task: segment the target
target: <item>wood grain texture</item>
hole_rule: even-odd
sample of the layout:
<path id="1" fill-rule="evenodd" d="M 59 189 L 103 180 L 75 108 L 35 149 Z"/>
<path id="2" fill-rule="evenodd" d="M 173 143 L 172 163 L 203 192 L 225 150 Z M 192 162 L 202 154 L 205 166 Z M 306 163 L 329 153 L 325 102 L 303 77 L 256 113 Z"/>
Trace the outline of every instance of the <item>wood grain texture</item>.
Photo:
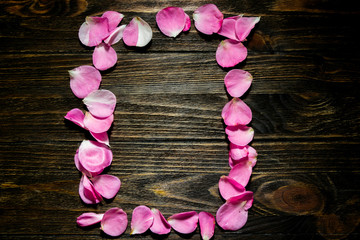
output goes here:
<path id="1" fill-rule="evenodd" d="M 86 211 L 104 212 L 111 207 L 122 207 L 131 219 L 132 208 L 142 204 L 160 209 L 166 217 L 182 211 L 208 211 L 214 214 L 223 202 L 218 191 L 218 178 L 228 173 L 228 145 L 221 116 L 222 107 L 229 99 L 222 80 L 228 70 L 219 68 L 215 60 L 215 51 L 222 37 L 200 35 L 193 26 L 190 31 L 174 39 L 167 38 L 159 32 L 155 22 L 155 13 L 166 6 L 181 6 L 190 16 L 196 8 L 209 2 L 202 0 L 143 1 L 23 0 L 0 2 L 0 168 L 0 239 L 98 239 L 109 238 L 98 230 L 99 226 L 82 229 L 76 226 L 75 218 Z M 249 51 L 247 60 L 235 67 L 249 71 L 254 77 L 253 85 L 243 100 L 252 108 L 255 136 L 252 145 L 259 152 L 258 161 L 247 189 L 254 192 L 255 199 L 246 226 L 237 232 L 228 232 L 216 227 L 214 239 L 292 240 L 315 239 L 359 239 L 360 207 L 360 100 L 360 49 L 356 36 L 360 11 L 354 1 L 308 0 L 233 1 L 227 0 L 213 0 L 226 17 L 243 13 L 247 16 L 261 16 L 261 20 L 245 44 Z M 84 64 L 91 64 L 92 49 L 82 46 L 77 37 L 78 30 L 87 15 L 100 15 L 107 10 L 123 12 L 125 25 L 133 16 L 140 16 L 150 24 L 154 33 L 152 41 L 145 49 L 128 48 L 121 42 L 114 46 L 119 55 L 116 67 L 103 73 L 102 88 L 111 90 L 117 97 L 116 119 L 109 134 L 114 158 L 112 166 L 105 171 L 121 178 L 122 184 L 118 196 L 95 207 L 84 205 L 78 195 L 79 174 L 73 163 L 73 155 L 83 139 L 91 139 L 89 133 L 62 118 L 72 108 L 84 108 L 82 102 L 71 93 L 67 71 Z M 189 236 L 176 233 L 161 237 L 148 233 L 138 236 L 131 236 L 129 227 L 121 239 L 200 239 L 199 229 Z"/>

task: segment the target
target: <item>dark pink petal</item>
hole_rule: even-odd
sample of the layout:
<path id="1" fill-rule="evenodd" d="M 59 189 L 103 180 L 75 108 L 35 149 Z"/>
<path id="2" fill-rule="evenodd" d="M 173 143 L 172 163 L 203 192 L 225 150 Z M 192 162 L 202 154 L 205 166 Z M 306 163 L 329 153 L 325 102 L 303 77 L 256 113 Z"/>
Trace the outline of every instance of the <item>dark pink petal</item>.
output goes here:
<path id="1" fill-rule="evenodd" d="M 115 197 L 118 192 L 120 188 L 121 184 L 120 180 L 116 176 L 105 174 L 101 175 L 98 175 L 91 179 L 91 180 L 96 191 L 105 198 L 108 199 Z"/>
<path id="2" fill-rule="evenodd" d="M 70 87 L 75 96 L 79 98 L 83 98 L 85 97 L 91 92 L 98 89 L 100 85 L 101 80 L 102 80 L 100 72 L 95 68 L 91 66 L 85 65 L 83 65 L 69 71 L 70 77 Z"/>
<path id="3" fill-rule="evenodd" d="M 153 214 L 153 223 L 151 227 L 150 228 L 151 231 L 156 234 L 168 234 L 171 230 L 171 226 L 164 217 L 158 209 L 153 208 L 151 210 Z"/>
<path id="4" fill-rule="evenodd" d="M 193 17 L 196 29 L 201 32 L 205 34 L 210 35 L 219 31 L 221 27 L 223 19 L 223 15 L 217 7 L 213 4 L 207 4 L 200 7 L 194 11 Z"/>
<path id="5" fill-rule="evenodd" d="M 244 162 L 240 162 L 233 167 L 230 171 L 228 176 L 233 179 L 241 185 L 245 187 L 248 183 L 252 173 L 252 163 L 247 161 L 242 161 Z"/>
<path id="6" fill-rule="evenodd" d="M 111 91 L 103 89 L 102 89 L 91 92 L 87 97 L 83 98 L 83 102 L 87 107 L 87 108 L 91 114 L 92 115 L 99 118 L 106 118 L 113 114 L 116 104 L 116 97 Z"/>
<path id="7" fill-rule="evenodd" d="M 179 7 L 168 7 L 159 11 L 156 16 L 156 22 L 159 28 L 162 33 L 169 37 L 175 37 L 179 35 L 183 30 L 185 26 L 186 21 L 186 17 L 185 13 L 183 9 Z"/>
<path id="8" fill-rule="evenodd" d="M 110 46 L 104 43 L 100 43 L 99 45 L 95 47 L 92 57 L 93 59 L 93 64 L 97 69 L 102 70 L 100 71 L 106 70 L 112 67 L 116 64 L 117 60 L 117 54 L 115 50 Z"/>
<path id="9" fill-rule="evenodd" d="M 153 223 L 154 218 L 153 213 L 148 207 L 142 205 L 137 207 L 133 210 L 131 224 L 131 235 L 134 234 L 141 234 L 145 232 L 150 228 Z"/>
<path id="10" fill-rule="evenodd" d="M 85 128 L 83 121 L 85 116 L 83 112 L 79 109 L 77 108 L 75 108 L 71 110 L 66 114 L 65 119 L 69 120 L 74 123 L 83 128 Z"/>
<path id="11" fill-rule="evenodd" d="M 239 18 L 241 18 L 241 16 L 237 16 L 233 17 L 225 18 L 222 23 L 221 29 L 217 32 L 218 34 L 234 40 L 239 41 L 239 40 L 237 37 L 235 29 L 236 24 L 236 20 Z"/>
<path id="12" fill-rule="evenodd" d="M 94 141 L 84 140 L 83 141 L 78 150 L 77 156 L 78 160 L 81 165 L 81 167 L 91 174 L 91 176 L 95 176 L 99 174 L 107 167 L 111 164 L 113 155 L 112 156 L 112 151 L 105 145 Z"/>
<path id="13" fill-rule="evenodd" d="M 252 119 L 252 112 L 251 110 L 241 99 L 237 98 L 233 98 L 232 100 L 227 103 L 224 107 L 222 111 L 222 118 L 224 119 L 224 123 L 229 126 L 244 125 L 249 124 Z"/>
<path id="14" fill-rule="evenodd" d="M 222 197 L 226 200 L 232 197 L 239 195 L 245 191 L 245 189 L 242 185 L 232 178 L 227 176 L 222 176 L 219 181 L 219 191 Z"/>
<path id="15" fill-rule="evenodd" d="M 77 224 L 81 227 L 85 227 L 93 225 L 100 222 L 102 219 L 104 214 L 98 214 L 91 212 L 81 214 L 78 218 L 77 216 Z"/>
<path id="16" fill-rule="evenodd" d="M 251 142 L 253 138 L 254 134 L 254 130 L 250 127 L 239 125 L 237 126 L 227 126 L 225 130 L 226 133 L 228 137 L 229 141 L 235 144 L 240 146 L 244 146 Z"/>
<path id="17" fill-rule="evenodd" d="M 111 45 L 115 44 L 121 40 L 123 36 L 123 32 L 126 26 L 127 25 L 121 25 L 121 26 L 114 29 L 110 34 L 104 41 L 107 45 Z"/>
<path id="18" fill-rule="evenodd" d="M 196 230 L 198 221 L 198 216 L 197 212 L 193 211 L 188 212 L 178 213 L 173 215 L 168 218 L 168 222 L 174 230 L 175 230 L 180 233 L 187 234 L 191 233 Z"/>
<path id="19" fill-rule="evenodd" d="M 191 20 L 188 14 L 185 13 L 185 16 L 186 20 L 185 21 L 185 25 L 183 31 L 185 32 L 190 30 L 191 26 Z"/>
<path id="20" fill-rule="evenodd" d="M 100 143 L 107 144 L 105 145 L 110 146 L 109 143 L 108 133 L 107 132 L 99 133 L 94 133 L 90 131 L 90 133 L 94 138 L 94 139 Z"/>
<path id="21" fill-rule="evenodd" d="M 123 40 L 126 45 L 131 46 L 143 47 L 145 46 L 151 41 L 152 37 L 152 30 L 148 23 L 139 17 L 134 17 L 130 22 L 125 28 L 123 32 Z"/>
<path id="22" fill-rule="evenodd" d="M 216 59 L 218 64 L 222 67 L 233 67 L 247 58 L 247 50 L 245 46 L 240 42 L 231 39 L 227 39 L 222 41 L 221 41 L 217 49 L 216 54 Z"/>
<path id="23" fill-rule="evenodd" d="M 84 173 L 80 181 L 79 188 L 79 193 L 80 197 L 84 203 L 89 204 L 95 204 L 99 203 L 102 199 L 101 195 L 94 189 L 93 185 Z"/>
<path id="24" fill-rule="evenodd" d="M 102 42 L 102 40 L 106 38 L 109 34 L 108 23 L 108 19 L 103 17 L 86 17 L 86 21 L 80 27 L 78 35 L 81 42 L 85 45 L 91 47 L 96 46 Z"/>
<path id="25" fill-rule="evenodd" d="M 236 25 L 235 26 L 237 38 L 240 40 L 238 41 L 244 41 L 249 34 L 252 29 L 254 28 L 255 24 L 259 22 L 260 21 L 260 17 L 241 17 L 236 21 Z"/>
<path id="26" fill-rule="evenodd" d="M 238 69 L 233 69 L 227 73 L 224 79 L 224 82 L 228 93 L 233 97 L 240 97 L 248 90 L 251 85 L 253 78 L 251 74 L 246 71 Z"/>
<path id="27" fill-rule="evenodd" d="M 96 133 L 100 133 L 108 131 L 111 126 L 113 122 L 114 118 L 113 114 L 106 118 L 99 118 L 95 117 L 88 112 L 85 113 L 84 123 L 85 127 L 90 131 Z"/>
<path id="28" fill-rule="evenodd" d="M 122 209 L 115 207 L 116 208 L 112 208 L 105 212 L 105 213 L 101 222 L 101 230 L 103 230 L 107 235 L 115 237 L 120 235 L 125 232 L 128 222 L 127 215 Z"/>
<path id="29" fill-rule="evenodd" d="M 215 219 L 213 215 L 207 212 L 200 212 L 199 215 L 199 223 L 201 232 L 201 236 L 203 240 L 209 240 L 213 237 L 214 233 L 215 225 Z"/>
<path id="30" fill-rule="evenodd" d="M 118 12 L 114 11 L 107 11 L 103 13 L 102 17 L 108 19 L 108 24 L 109 32 L 113 31 L 119 24 L 123 18 L 124 16 L 124 15 Z"/>
<path id="31" fill-rule="evenodd" d="M 231 198 L 226 201 L 226 203 L 221 206 L 218 210 L 216 214 L 216 220 L 218 224 L 222 229 L 236 231 L 242 228 L 246 224 L 248 216 L 248 212 L 247 210 L 251 207 L 253 199 L 253 193 L 248 191 L 247 191 L 239 195 Z"/>

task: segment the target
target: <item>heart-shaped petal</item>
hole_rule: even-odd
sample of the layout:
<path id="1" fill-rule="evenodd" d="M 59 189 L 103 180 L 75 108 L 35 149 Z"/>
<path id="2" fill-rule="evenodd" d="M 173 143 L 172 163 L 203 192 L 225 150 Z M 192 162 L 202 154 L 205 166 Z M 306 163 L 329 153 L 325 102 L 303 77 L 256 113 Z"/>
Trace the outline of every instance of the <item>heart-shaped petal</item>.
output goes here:
<path id="1" fill-rule="evenodd" d="M 93 185 L 84 173 L 80 181 L 79 188 L 79 193 L 80 197 L 84 203 L 89 204 L 95 204 L 99 203 L 102 199 L 101 195 L 94 189 Z"/>
<path id="2" fill-rule="evenodd" d="M 123 32 L 126 26 L 127 25 L 121 25 L 121 26 L 114 29 L 110 34 L 104 41 L 107 45 L 111 45 L 115 44 L 121 40 L 123 36 Z"/>
<path id="3" fill-rule="evenodd" d="M 253 78 L 251 74 L 246 71 L 238 69 L 233 69 L 227 73 L 224 79 L 224 81 L 226 88 L 227 92 L 233 97 L 241 97 L 250 87 L 252 83 Z"/>
<path id="4" fill-rule="evenodd" d="M 222 197 L 226 200 L 232 197 L 239 195 L 245 191 L 245 189 L 242 185 L 232 178 L 227 176 L 222 176 L 219 181 L 219 191 Z"/>
<path id="5" fill-rule="evenodd" d="M 123 40 L 126 45 L 130 46 L 143 47 L 145 46 L 151 41 L 152 37 L 152 30 L 148 23 L 139 17 L 134 17 L 130 22 L 125 28 L 123 32 Z"/>
<path id="6" fill-rule="evenodd" d="M 175 37 L 179 35 L 184 29 L 186 21 L 186 17 L 185 13 L 183 9 L 179 7 L 168 7 L 159 11 L 156 15 L 156 22 L 159 28 L 162 33 L 169 37 Z"/>
<path id="7" fill-rule="evenodd" d="M 114 119 L 114 115 L 113 114 L 106 118 L 99 118 L 95 117 L 91 114 L 88 112 L 85 113 L 84 123 L 85 127 L 90 131 L 96 133 L 100 133 L 105 132 L 109 130 L 112 124 Z"/>
<path id="8" fill-rule="evenodd" d="M 87 97 L 83 98 L 83 103 L 86 105 L 88 109 L 91 114 L 92 115 L 98 118 L 106 118 L 113 114 L 116 104 L 116 97 L 111 91 L 103 89 L 102 89 L 91 92 Z"/>
<path id="9" fill-rule="evenodd" d="M 104 39 L 109 35 L 108 20 L 107 18 L 103 17 L 86 17 L 86 21 L 80 27 L 78 35 L 81 42 L 85 45 L 91 47 L 99 45 L 102 41 Z"/>
<path id="10" fill-rule="evenodd" d="M 237 19 L 235 27 L 236 31 L 236 35 L 239 41 L 244 41 L 254 27 L 256 23 L 257 23 L 260 21 L 260 17 L 242 17 L 238 19 Z"/>
<path id="11" fill-rule="evenodd" d="M 104 43 L 101 43 L 95 47 L 92 57 L 94 66 L 101 71 L 106 70 L 112 67 L 116 64 L 117 60 L 117 54 L 115 50 L 110 46 Z"/>
<path id="12" fill-rule="evenodd" d="M 244 187 L 247 185 L 250 179 L 252 172 L 252 163 L 247 161 L 242 161 L 244 162 L 240 162 L 231 169 L 229 173 L 229 177 L 233 179 L 237 182 Z"/>
<path id="13" fill-rule="evenodd" d="M 75 96 L 82 99 L 83 98 L 93 91 L 98 89 L 102 80 L 100 72 L 95 68 L 91 66 L 85 65 L 83 65 L 69 71 L 70 77 L 70 87 Z"/>
<path id="14" fill-rule="evenodd" d="M 68 112 L 64 118 L 70 121 L 83 128 L 85 128 L 84 123 L 83 123 L 85 115 L 84 114 L 80 109 L 76 108 L 74 108 Z"/>
<path id="15" fill-rule="evenodd" d="M 247 58 L 247 50 L 245 46 L 240 42 L 231 39 L 227 39 L 222 41 L 221 41 L 217 49 L 216 54 L 216 58 L 217 62 L 220 66 L 225 68 L 229 67 L 233 67 Z"/>
<path id="16" fill-rule="evenodd" d="M 78 218 L 77 216 L 77 224 L 81 227 L 85 227 L 93 225 L 97 223 L 101 222 L 102 219 L 104 214 L 99 214 L 91 212 L 81 214 Z"/>
<path id="17" fill-rule="evenodd" d="M 107 235 L 112 236 L 114 237 L 119 236 L 124 233 L 127 227 L 128 222 L 127 215 L 122 209 L 115 207 L 116 208 L 112 208 L 105 212 L 101 222 L 101 230 L 103 230 Z"/>
<path id="18" fill-rule="evenodd" d="M 147 207 L 143 205 L 137 207 L 133 210 L 131 222 L 131 235 L 134 234 L 141 234 L 145 232 L 152 226 L 154 219 L 153 212 Z"/>
<path id="19" fill-rule="evenodd" d="M 224 123 L 229 126 L 244 125 L 249 124 L 252 119 L 252 113 L 251 109 L 240 99 L 238 98 L 234 98 L 228 102 L 224 107 L 222 111 L 222 118 L 224 119 Z"/>
<path id="20" fill-rule="evenodd" d="M 114 11 L 107 11 L 103 13 L 102 17 L 108 19 L 108 24 L 109 32 L 113 31 L 119 24 L 123 18 L 124 16 L 124 15 L 118 12 Z"/>
<path id="21" fill-rule="evenodd" d="M 119 190 L 121 185 L 121 181 L 116 176 L 105 174 L 101 175 L 98 175 L 91 179 L 91 180 L 96 191 L 104 197 L 104 198 L 109 199 L 115 197 Z"/>
<path id="22" fill-rule="evenodd" d="M 158 209 L 153 208 L 151 210 L 153 214 L 153 223 L 150 228 L 151 232 L 161 235 L 164 234 L 168 234 L 171 230 L 171 226 L 164 217 Z"/>
<path id="23" fill-rule="evenodd" d="M 209 240 L 213 237 L 214 233 L 215 225 L 215 220 L 214 216 L 210 213 L 206 212 L 200 212 L 199 215 L 199 222 L 201 234 L 202 239 L 205 240 Z"/>
<path id="24" fill-rule="evenodd" d="M 212 4 L 207 4 L 200 7 L 194 11 L 193 16 L 194 22 L 196 29 L 202 33 L 209 35 L 216 33 L 219 31 L 222 25 L 223 17 L 223 15 L 217 7 L 216 5 Z"/>
<path id="25" fill-rule="evenodd" d="M 253 128 L 245 126 L 239 125 L 237 126 L 227 126 L 225 130 L 226 133 L 228 137 L 229 141 L 235 144 L 240 146 L 244 146 L 251 142 L 253 138 L 254 134 L 254 132 Z"/>
<path id="26" fill-rule="evenodd" d="M 193 211 L 188 212 L 178 213 L 173 215 L 168 218 L 168 222 L 174 230 L 175 230 L 180 233 L 187 234 L 191 233 L 196 230 L 198 221 L 198 216 L 197 212 Z"/>

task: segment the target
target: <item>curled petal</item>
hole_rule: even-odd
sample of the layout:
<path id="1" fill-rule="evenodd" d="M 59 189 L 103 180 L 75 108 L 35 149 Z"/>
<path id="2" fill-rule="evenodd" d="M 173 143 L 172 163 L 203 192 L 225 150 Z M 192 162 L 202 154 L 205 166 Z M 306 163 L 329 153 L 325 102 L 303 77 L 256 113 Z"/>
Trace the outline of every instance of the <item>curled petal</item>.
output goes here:
<path id="1" fill-rule="evenodd" d="M 259 22 L 260 21 L 260 17 L 242 17 L 238 19 L 237 19 L 235 27 L 236 31 L 236 34 L 239 41 L 244 41 L 249 34 L 252 29 L 254 28 L 255 24 Z"/>
<path id="2" fill-rule="evenodd" d="M 91 66 L 85 65 L 83 65 L 69 71 L 70 77 L 70 87 L 75 96 L 79 98 L 83 98 L 85 97 L 91 92 L 98 89 L 100 85 L 101 80 L 102 80 L 100 72 L 95 68 Z"/>
<path id="3" fill-rule="evenodd" d="M 65 119 L 69 120 L 74 123 L 83 128 L 85 128 L 83 121 L 85 116 L 83 112 L 79 109 L 77 108 L 75 108 L 71 110 L 66 114 Z"/>
<path id="4" fill-rule="evenodd" d="M 227 39 L 222 41 L 221 41 L 217 49 L 216 54 L 216 59 L 218 64 L 222 67 L 233 67 L 247 58 L 247 50 L 245 46 L 240 42 L 231 39 Z"/>
<path id="5" fill-rule="evenodd" d="M 224 119 L 224 123 L 229 126 L 244 125 L 249 124 L 252 119 L 252 112 L 251 110 L 241 99 L 237 98 L 233 98 L 232 100 L 227 103 L 224 107 L 222 111 L 222 118 Z"/>
<path id="6" fill-rule="evenodd" d="M 230 144 L 230 150 L 229 152 L 232 159 L 237 160 L 245 159 L 248 155 L 249 154 L 248 147 L 250 146 L 239 146 L 235 144 L 231 143 Z"/>
<path id="7" fill-rule="evenodd" d="M 245 126 L 239 125 L 237 126 L 227 126 L 225 130 L 226 133 L 228 137 L 229 141 L 235 144 L 240 146 L 244 146 L 251 142 L 253 138 L 254 134 L 254 132 L 253 128 Z"/>
<path id="8" fill-rule="evenodd" d="M 123 18 L 124 16 L 124 15 L 118 12 L 114 11 L 107 11 L 103 13 L 102 17 L 108 19 L 108 24 L 109 32 L 113 31 L 119 24 Z"/>
<path id="9" fill-rule="evenodd" d="M 171 226 L 164 217 L 158 209 L 153 208 L 151 210 L 153 214 L 153 223 L 151 227 L 150 228 L 151 232 L 152 232 L 156 234 L 168 234 L 171 230 Z"/>
<path id="10" fill-rule="evenodd" d="M 200 212 L 199 215 L 199 223 L 201 232 L 201 236 L 203 240 L 208 240 L 212 238 L 214 234 L 215 224 L 215 219 L 213 215 L 207 212 Z"/>
<path id="11" fill-rule="evenodd" d="M 103 39 L 104 39 L 109 35 L 108 20 L 107 18 L 103 17 L 86 17 L 86 21 L 80 27 L 78 35 L 81 42 L 85 45 L 91 47 L 96 46 L 101 43 Z"/>
<path id="12" fill-rule="evenodd" d="M 224 79 L 224 82 L 228 93 L 233 97 L 240 97 L 248 90 L 252 83 L 253 78 L 251 74 L 246 71 L 238 69 L 233 69 L 227 73 Z"/>
<path id="13" fill-rule="evenodd" d="M 117 60 L 117 55 L 115 50 L 110 46 L 104 43 L 100 43 L 99 45 L 95 47 L 92 57 L 93 61 L 93 65 L 98 69 L 103 71 L 108 69 L 112 67 L 116 64 Z"/>
<path id="14" fill-rule="evenodd" d="M 107 199 L 110 199 L 114 197 L 118 192 L 120 188 L 121 184 L 120 180 L 116 176 L 105 174 L 101 175 L 98 175 L 91 179 L 91 180 L 96 191 L 103 197 Z"/>
<path id="15" fill-rule="evenodd" d="M 200 7 L 194 11 L 193 17 L 196 29 L 201 32 L 205 34 L 210 35 L 219 31 L 221 27 L 223 19 L 223 15 L 217 7 L 216 5 L 212 4 L 207 4 Z"/>
<path id="16" fill-rule="evenodd" d="M 218 210 L 216 214 L 216 220 L 218 224 L 222 229 L 236 231 L 242 228 L 246 224 L 248 217 L 248 210 L 251 206 L 253 201 L 253 193 L 248 191 L 247 191 L 239 195 L 231 198 L 226 201 L 226 203 L 221 206 Z"/>
<path id="17" fill-rule="evenodd" d="M 89 204 L 95 204 L 99 203 L 102 199 L 101 195 L 94 189 L 93 185 L 90 181 L 86 176 L 87 175 L 83 175 L 80 181 L 79 188 L 79 193 L 80 197 L 84 203 Z"/>
<path id="18" fill-rule="evenodd" d="M 185 16 L 186 20 L 185 21 L 185 25 L 183 31 L 185 32 L 190 30 L 191 26 L 191 20 L 188 14 L 185 13 Z"/>
<path id="19" fill-rule="evenodd" d="M 253 147 L 249 146 L 238 146 L 234 144 L 230 143 L 229 162 L 229 166 L 232 168 L 236 165 L 240 163 L 248 162 L 248 166 L 249 164 L 252 168 L 253 167 L 256 165 L 257 159 L 257 153 L 255 149 Z M 240 152 L 244 151 L 245 153 L 245 148 L 247 151 L 247 155 L 241 154 Z"/>
<path id="20" fill-rule="evenodd" d="M 143 47 L 145 46 L 151 41 L 152 37 L 152 30 L 148 23 L 139 17 L 134 17 L 130 22 L 125 28 L 123 32 L 123 40 L 126 45 L 130 46 Z"/>
<path id="21" fill-rule="evenodd" d="M 150 228 L 153 223 L 154 218 L 153 213 L 149 208 L 143 205 L 137 207 L 133 210 L 131 222 L 131 233 L 129 234 L 141 234 L 145 232 Z"/>
<path id="22" fill-rule="evenodd" d="M 107 45 L 111 45 L 115 44 L 121 40 L 123 36 L 123 32 L 126 26 L 127 25 L 121 25 L 121 26 L 114 29 L 110 34 L 104 41 Z"/>
<path id="23" fill-rule="evenodd" d="M 244 162 L 240 162 L 231 169 L 229 173 L 229 177 L 233 179 L 241 185 L 245 187 L 248 183 L 252 173 L 252 163 L 247 161 L 242 161 Z"/>
<path id="24" fill-rule="evenodd" d="M 99 118 L 106 118 L 113 114 L 115 108 L 116 102 L 116 97 L 111 91 L 103 89 L 99 90 L 97 90 L 90 93 L 88 96 L 83 99 L 83 103 L 87 106 L 88 109 L 91 114 L 92 115 Z"/>
<path id="25" fill-rule="evenodd" d="M 125 232 L 128 222 L 127 215 L 122 209 L 115 207 L 116 208 L 112 208 L 105 212 L 101 222 L 101 230 L 103 230 L 107 235 L 115 237 L 120 235 Z"/>
<path id="26" fill-rule="evenodd" d="M 77 223 L 80 227 L 84 227 L 93 225 L 100 222 L 102 219 L 104 214 L 98 214 L 91 212 L 81 214 L 78 218 L 77 216 Z"/>
<path id="27" fill-rule="evenodd" d="M 100 143 L 107 144 L 105 145 L 110 146 L 109 143 L 109 138 L 107 132 L 99 133 L 95 133 L 90 131 L 90 133 L 94 138 L 94 139 Z"/>
<path id="28" fill-rule="evenodd" d="M 257 155 L 258 155 L 256 151 L 253 147 L 249 146 L 248 151 L 249 151 L 248 158 L 248 162 L 250 163 L 251 167 L 254 167 L 256 165 L 257 159 Z"/>
<path id="29" fill-rule="evenodd" d="M 219 181 L 219 191 L 222 197 L 226 200 L 232 197 L 239 195 L 245 191 L 245 189 L 242 185 L 232 178 L 227 176 L 222 176 Z"/>
<path id="30" fill-rule="evenodd" d="M 180 233 L 187 234 L 191 233 L 196 230 L 198 221 L 198 216 L 197 212 L 193 211 L 188 212 L 178 213 L 173 215 L 168 218 L 168 222 L 174 230 L 175 230 Z"/>
<path id="31" fill-rule="evenodd" d="M 113 114 L 106 118 L 99 118 L 95 117 L 88 112 L 86 112 L 84 120 L 84 124 L 87 129 L 92 132 L 96 133 L 100 133 L 105 132 L 109 130 L 113 122 L 114 118 Z"/>
<path id="32" fill-rule="evenodd" d="M 159 28 L 162 33 L 169 37 L 175 37 L 179 35 L 184 29 L 186 22 L 186 17 L 185 13 L 183 9 L 179 7 L 168 7 L 159 11 L 156 16 L 156 21 Z"/>
<path id="33" fill-rule="evenodd" d="M 239 41 L 239 40 L 237 37 L 235 29 L 237 19 L 242 17 L 240 16 L 235 16 L 233 17 L 225 18 L 222 23 L 221 29 L 217 32 L 218 34 L 234 40 Z"/>

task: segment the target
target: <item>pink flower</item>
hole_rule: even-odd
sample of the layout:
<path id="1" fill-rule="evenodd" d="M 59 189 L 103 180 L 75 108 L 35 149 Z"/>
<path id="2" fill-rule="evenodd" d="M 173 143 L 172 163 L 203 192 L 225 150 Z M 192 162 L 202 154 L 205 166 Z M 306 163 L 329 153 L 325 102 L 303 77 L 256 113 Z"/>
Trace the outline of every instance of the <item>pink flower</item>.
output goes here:
<path id="1" fill-rule="evenodd" d="M 152 30 L 148 23 L 143 20 L 143 19 L 139 17 L 134 17 L 130 22 L 125 28 L 123 32 L 123 40 L 126 45 L 130 46 L 143 47 L 145 46 L 151 41 L 152 37 Z"/>
<path id="2" fill-rule="evenodd" d="M 145 232 L 153 225 L 154 217 L 153 212 L 147 207 L 142 205 L 137 207 L 133 210 L 131 222 L 131 233 L 129 234 L 141 234 Z"/>
<path id="3" fill-rule="evenodd" d="M 168 218 L 168 222 L 174 230 L 175 230 L 180 233 L 187 234 L 191 233 L 196 230 L 198 221 L 198 215 L 195 211 L 192 211 L 188 212 L 178 213 L 173 215 Z"/>
<path id="4" fill-rule="evenodd" d="M 70 87 L 75 96 L 79 98 L 83 98 L 93 91 L 98 89 L 100 85 L 102 78 L 100 72 L 95 68 L 91 66 L 85 65 L 83 65 L 69 71 L 70 77 Z"/>
<path id="5" fill-rule="evenodd" d="M 200 7 L 194 11 L 193 16 L 195 26 L 197 30 L 204 34 L 210 35 L 219 31 L 221 27 L 223 19 L 223 15 L 217 7 L 216 5 L 212 4 L 207 4 Z"/>
<path id="6" fill-rule="evenodd" d="M 233 69 L 227 73 L 224 79 L 224 81 L 226 88 L 227 92 L 233 97 L 240 97 L 250 88 L 253 78 L 251 74 L 246 71 L 238 69 Z"/>
<path id="7" fill-rule="evenodd" d="M 168 7 L 159 11 L 156 16 L 156 21 L 159 28 L 162 33 L 169 37 L 174 37 L 178 36 L 185 29 L 186 32 L 190 27 L 191 23 L 189 16 L 185 13 L 183 9 L 178 7 Z"/>
<path id="8" fill-rule="evenodd" d="M 252 113 L 251 109 L 240 99 L 238 98 L 234 98 L 228 102 L 224 107 L 222 111 L 222 118 L 224 119 L 224 123 L 229 126 L 244 125 L 249 124 L 252 119 Z"/>

